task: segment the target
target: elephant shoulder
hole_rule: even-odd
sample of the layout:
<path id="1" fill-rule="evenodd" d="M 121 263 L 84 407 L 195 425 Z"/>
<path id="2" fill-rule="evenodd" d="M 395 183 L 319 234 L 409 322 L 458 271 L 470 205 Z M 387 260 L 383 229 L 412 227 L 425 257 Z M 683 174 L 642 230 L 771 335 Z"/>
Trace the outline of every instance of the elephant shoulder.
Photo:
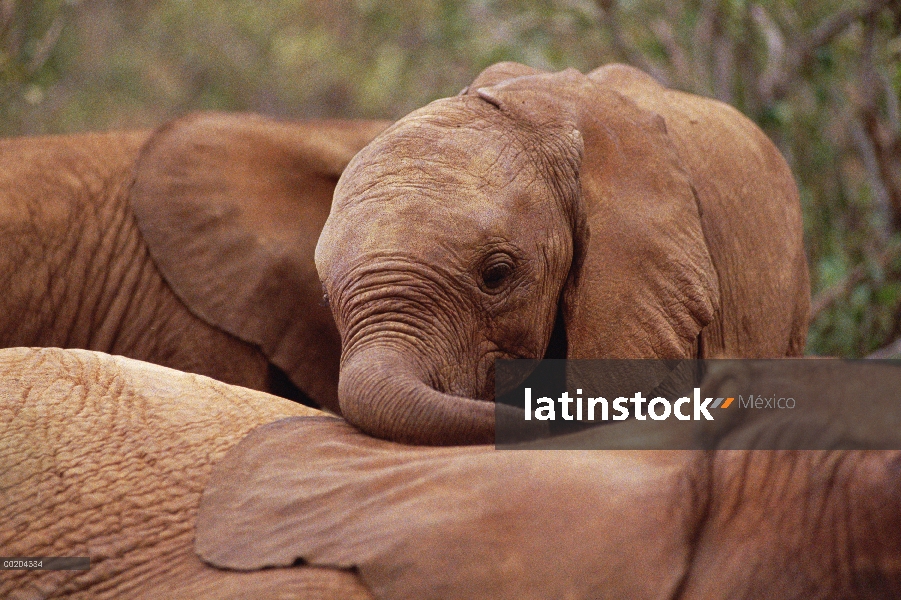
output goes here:
<path id="1" fill-rule="evenodd" d="M 42 230 L 49 231 L 56 222 L 63 231 L 69 230 L 72 219 L 85 214 L 97 213 L 96 205 L 117 200 L 116 192 L 125 186 L 141 145 L 151 132 L 143 130 L 65 135 L 30 136 L 0 139 L 0 218 L 5 226 L 16 220 L 22 222 L 40 219 Z"/>

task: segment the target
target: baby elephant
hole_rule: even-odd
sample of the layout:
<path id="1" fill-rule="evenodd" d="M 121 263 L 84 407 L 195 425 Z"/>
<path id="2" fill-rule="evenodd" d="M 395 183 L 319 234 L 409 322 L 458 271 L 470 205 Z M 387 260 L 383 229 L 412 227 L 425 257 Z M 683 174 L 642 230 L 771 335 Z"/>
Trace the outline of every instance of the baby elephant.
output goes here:
<path id="1" fill-rule="evenodd" d="M 0 140 L 0 329 L 0 346 L 48 346 L 91 349 L 128 356 L 337 409 L 337 382 L 340 341 L 322 294 L 312 257 L 317 238 L 328 213 L 335 183 L 351 157 L 388 124 L 377 121 L 280 122 L 258 116 L 202 113 L 176 120 L 155 131 L 120 132 Z"/>
<path id="2" fill-rule="evenodd" d="M 630 358 L 781 357 L 802 354 L 809 314 L 809 286 L 798 193 L 789 169 L 776 148 L 751 121 L 722 103 L 663 88 L 644 73 L 618 64 L 584 75 L 574 70 L 548 74 L 518 64 L 504 63 L 488 68 L 460 95 L 434 102 L 400 120 L 355 156 L 337 184 L 334 202 L 316 249 L 316 264 L 343 340 L 339 394 L 341 414 L 369 434 L 399 441 L 429 444 L 491 442 L 494 434 L 494 359 L 517 358 Z"/>

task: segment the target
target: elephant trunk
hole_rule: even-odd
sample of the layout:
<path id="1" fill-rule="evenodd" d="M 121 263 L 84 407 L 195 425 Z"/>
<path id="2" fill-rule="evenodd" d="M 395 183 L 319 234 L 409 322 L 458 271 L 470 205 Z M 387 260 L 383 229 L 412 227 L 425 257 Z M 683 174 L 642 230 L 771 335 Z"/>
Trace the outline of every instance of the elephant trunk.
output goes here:
<path id="1" fill-rule="evenodd" d="M 339 401 L 342 414 L 350 422 L 371 435 L 398 442 L 422 445 L 457 445 L 494 443 L 495 423 L 494 403 L 445 394 L 429 386 L 416 366 L 401 355 L 382 348 L 362 350 L 347 358 L 342 366 L 339 385 Z"/>

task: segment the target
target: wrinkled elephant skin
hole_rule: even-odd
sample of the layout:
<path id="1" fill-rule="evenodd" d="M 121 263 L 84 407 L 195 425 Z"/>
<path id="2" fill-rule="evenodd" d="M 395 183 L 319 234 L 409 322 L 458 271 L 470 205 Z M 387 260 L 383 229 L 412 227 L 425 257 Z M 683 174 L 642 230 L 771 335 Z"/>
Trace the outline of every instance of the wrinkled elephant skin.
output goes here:
<path id="1" fill-rule="evenodd" d="M 714 600 L 728 598 L 792 600 L 901 597 L 901 451 L 658 451 L 496 450 L 491 447 L 430 448 L 406 446 L 369 438 L 335 418 L 292 418 L 255 429 L 216 466 L 200 506 L 197 523 L 197 551 L 204 560 L 220 567 L 245 570 L 290 566 L 299 558 L 312 565 L 354 568 L 376 597 L 386 599 L 628 599 Z M 615 435 L 616 426 L 601 427 L 596 435 Z"/>
<path id="2" fill-rule="evenodd" d="M 213 464 L 254 427 L 283 417 L 323 414 L 284 399 L 146 363 L 89 351 L 19 348 L 0 350 L 0 517 L 0 548 L 5 556 L 87 556 L 92 560 L 89 571 L 4 571 L 0 579 L 0 597 L 11 600 L 43 598 L 249 599 L 272 598 L 322 599 L 371 598 L 352 574 L 331 569 L 307 568 L 249 573 L 222 571 L 204 565 L 193 552 L 195 513 Z"/>
<path id="3" fill-rule="evenodd" d="M 380 121 L 328 121 L 282 122 L 250 114 L 196 113 L 171 122 L 156 130 L 0 139 L 0 280 L 5 294 L 0 302 L 0 347 L 31 346 L 82 348 L 123 355 L 316 404 L 337 410 L 337 381 L 340 340 L 323 298 L 313 259 L 315 245 L 329 209 L 335 183 L 350 158 L 388 124 Z"/>

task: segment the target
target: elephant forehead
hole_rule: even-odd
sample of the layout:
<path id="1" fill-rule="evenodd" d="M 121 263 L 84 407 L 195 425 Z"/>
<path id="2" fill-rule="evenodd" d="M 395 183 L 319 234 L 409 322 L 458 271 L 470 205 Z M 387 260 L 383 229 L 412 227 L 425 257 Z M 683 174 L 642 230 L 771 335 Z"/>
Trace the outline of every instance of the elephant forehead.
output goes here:
<path id="1" fill-rule="evenodd" d="M 444 206 L 415 190 L 401 190 L 393 197 L 389 208 L 360 205 L 330 218 L 330 228 L 322 233 L 317 251 L 320 262 L 325 259 L 327 263 L 343 272 L 356 264 L 367 264 L 382 258 L 405 258 L 405 262 L 440 265 L 447 267 L 466 262 L 484 246 L 513 238 L 518 218 L 509 211 L 502 210 L 485 198 L 470 204 L 479 208 L 467 210 L 462 204 Z"/>
<path id="2" fill-rule="evenodd" d="M 565 221 L 554 217 L 556 205 L 547 188 L 509 187 L 501 191 L 483 186 L 464 185 L 442 192 L 406 183 L 392 188 L 389 195 L 379 196 L 373 194 L 368 202 L 361 202 L 332 213 L 320 239 L 317 254 L 320 267 L 328 265 L 342 272 L 358 263 L 368 263 L 375 257 L 405 257 L 415 263 L 441 265 L 445 267 L 464 266 L 475 260 L 488 247 L 503 243 L 512 244 L 522 252 L 533 254 L 552 240 L 565 239 Z"/>
<path id="3" fill-rule="evenodd" d="M 336 189 L 332 211 L 321 236 L 317 255 L 320 266 L 339 256 L 341 261 L 360 254 L 415 254 L 425 259 L 459 251 L 461 247 L 476 248 L 486 243 L 537 234 L 559 221 L 549 218 L 556 205 L 552 191 L 525 147 L 508 132 L 501 131 L 496 118 L 489 120 L 474 117 L 459 126 L 445 116 L 436 119 L 434 115 L 414 113 L 358 154 L 345 172 Z M 521 226 L 526 221 L 535 226 L 526 230 Z"/>
<path id="4" fill-rule="evenodd" d="M 539 175 L 528 148 L 515 135 L 515 127 L 481 100 L 474 107 L 471 99 L 454 98 L 433 103 L 405 117 L 361 151 L 348 166 L 336 190 L 335 197 L 336 206 L 382 199 L 404 188 L 438 193 L 449 201 L 460 201 L 461 192 L 482 189 L 503 189 L 515 184 L 529 185 Z"/>

